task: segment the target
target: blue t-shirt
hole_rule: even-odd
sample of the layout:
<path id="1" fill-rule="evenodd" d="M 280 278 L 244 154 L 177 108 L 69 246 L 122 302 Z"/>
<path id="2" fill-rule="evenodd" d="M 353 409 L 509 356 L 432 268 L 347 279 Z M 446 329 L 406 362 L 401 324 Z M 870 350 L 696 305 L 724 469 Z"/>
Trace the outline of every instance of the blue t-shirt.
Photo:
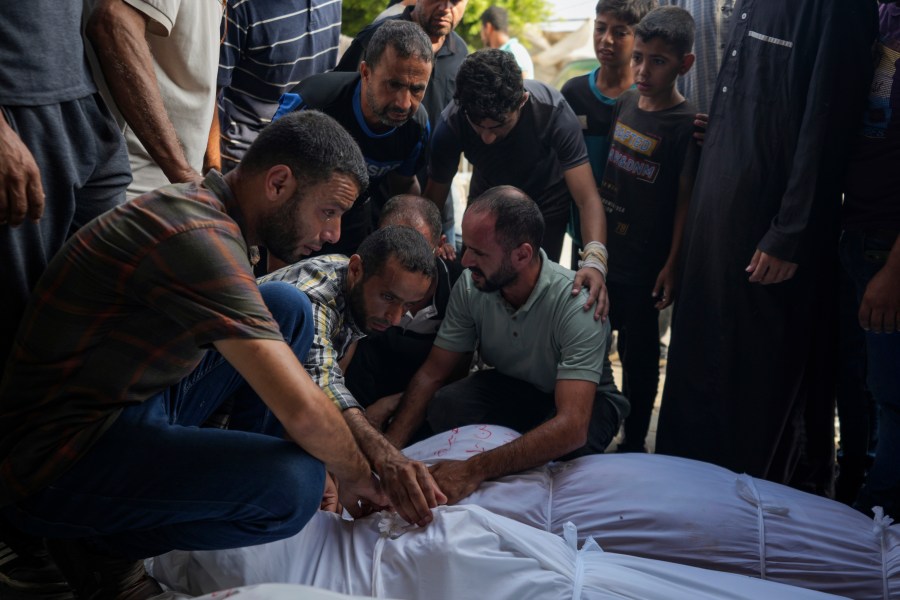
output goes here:
<path id="1" fill-rule="evenodd" d="M 596 82 L 601 66 L 599 65 L 588 74 L 572 78 L 563 85 L 561 92 L 580 122 L 589 160 L 598 189 L 603 176 L 609 150 L 609 133 L 613 120 L 613 115 L 616 99 L 604 95 L 597 87 Z M 569 233 L 578 248 L 582 245 L 580 231 L 580 217 L 578 211 L 573 208 L 570 223 Z"/>

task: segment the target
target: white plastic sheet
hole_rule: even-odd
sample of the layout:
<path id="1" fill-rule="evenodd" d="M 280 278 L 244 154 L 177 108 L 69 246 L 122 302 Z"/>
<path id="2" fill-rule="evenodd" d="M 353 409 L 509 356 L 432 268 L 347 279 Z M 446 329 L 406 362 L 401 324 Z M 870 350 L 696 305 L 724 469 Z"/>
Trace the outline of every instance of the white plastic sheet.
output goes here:
<path id="1" fill-rule="evenodd" d="M 858 599 L 900 599 L 900 526 L 890 526 L 889 520 L 869 518 L 840 503 L 701 462 L 658 455 L 630 454 L 605 454 L 551 465 L 483 484 L 464 504 L 475 504 L 534 527 L 559 534 L 566 522 L 574 522 L 582 539 L 591 535 L 608 551 L 758 577 Z M 484 425 L 465 427 L 438 435 L 408 448 L 405 454 L 428 463 L 444 459 L 462 460 L 515 439 L 519 434 L 501 427 Z"/>

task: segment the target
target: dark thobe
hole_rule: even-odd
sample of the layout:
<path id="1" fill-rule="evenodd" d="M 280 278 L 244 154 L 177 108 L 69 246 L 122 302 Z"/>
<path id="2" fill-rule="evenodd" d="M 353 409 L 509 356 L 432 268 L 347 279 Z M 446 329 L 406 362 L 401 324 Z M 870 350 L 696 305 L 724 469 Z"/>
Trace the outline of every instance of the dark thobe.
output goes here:
<path id="1" fill-rule="evenodd" d="M 834 368 L 836 353 L 836 245 L 839 232 L 840 184 L 850 136 L 856 127 L 872 70 L 871 47 L 877 33 L 875 0 L 743 0 L 736 8 L 717 83 L 682 249 L 683 267 L 657 438 L 657 451 L 711 462 L 734 470 L 820 492 L 826 491 L 832 479 Z M 756 249 L 800 265 L 793 280 L 773 285 L 750 284 L 745 270 Z"/>

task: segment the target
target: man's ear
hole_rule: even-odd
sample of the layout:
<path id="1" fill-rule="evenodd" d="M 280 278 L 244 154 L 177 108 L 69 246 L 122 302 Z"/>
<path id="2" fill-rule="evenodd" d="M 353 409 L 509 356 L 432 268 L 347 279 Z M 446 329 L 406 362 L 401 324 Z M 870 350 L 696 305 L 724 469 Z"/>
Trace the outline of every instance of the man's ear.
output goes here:
<path id="1" fill-rule="evenodd" d="M 286 165 L 280 164 L 270 167 L 266 173 L 265 180 L 265 191 L 267 199 L 277 201 L 293 195 L 296 187 L 296 183 L 290 168 Z"/>
<path id="2" fill-rule="evenodd" d="M 358 69 L 362 79 L 368 80 L 371 74 L 371 70 L 367 63 L 364 60 L 360 62 Z"/>
<path id="3" fill-rule="evenodd" d="M 530 264 L 535 253 L 535 249 L 528 242 L 524 242 L 512 250 L 511 256 L 513 263 L 517 268 L 521 268 Z"/>
<path id="4" fill-rule="evenodd" d="M 685 75 L 692 67 L 696 58 L 694 53 L 688 53 L 683 57 L 681 66 L 679 70 L 679 75 Z"/>
<path id="5" fill-rule="evenodd" d="M 361 258 L 357 253 L 350 256 L 348 266 L 348 282 L 351 288 L 360 282 L 361 282 L 364 276 L 363 266 Z"/>

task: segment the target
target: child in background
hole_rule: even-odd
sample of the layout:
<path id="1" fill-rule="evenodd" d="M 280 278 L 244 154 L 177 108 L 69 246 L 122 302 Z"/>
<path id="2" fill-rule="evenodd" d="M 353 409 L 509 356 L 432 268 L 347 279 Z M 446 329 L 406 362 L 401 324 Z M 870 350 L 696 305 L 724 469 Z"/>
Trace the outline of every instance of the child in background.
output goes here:
<path id="1" fill-rule="evenodd" d="M 667 6 L 652 10 L 636 27 L 632 60 L 636 90 L 624 91 L 615 104 L 610 140 L 611 144 L 600 190 L 608 221 L 608 247 L 612 266 L 607 279 L 611 310 L 611 326 L 627 338 L 627 344 L 619 349 L 623 367 L 623 391 L 631 403 L 631 413 L 624 424 L 625 436 L 619 451 L 646 451 L 644 444 L 659 383 L 659 345 L 658 312 L 672 303 L 675 297 L 677 258 L 700 151 L 693 139 L 696 108 L 675 89 L 677 77 L 688 72 L 694 62 L 693 45 L 694 23 L 690 14 L 682 8 Z"/>
<path id="2" fill-rule="evenodd" d="M 561 92 L 580 121 L 595 181 L 599 184 L 602 180 L 609 150 L 609 133 L 612 123 L 615 101 L 623 92 L 634 87 L 634 79 L 631 63 L 632 52 L 634 44 L 634 28 L 657 4 L 657 0 L 600 0 L 595 8 L 594 49 L 600 65 L 588 74 L 572 78 L 563 85 Z M 571 268 L 576 269 L 582 242 L 580 233 L 581 227 L 577 209 L 573 204 L 568 229 L 572 241 Z"/>

